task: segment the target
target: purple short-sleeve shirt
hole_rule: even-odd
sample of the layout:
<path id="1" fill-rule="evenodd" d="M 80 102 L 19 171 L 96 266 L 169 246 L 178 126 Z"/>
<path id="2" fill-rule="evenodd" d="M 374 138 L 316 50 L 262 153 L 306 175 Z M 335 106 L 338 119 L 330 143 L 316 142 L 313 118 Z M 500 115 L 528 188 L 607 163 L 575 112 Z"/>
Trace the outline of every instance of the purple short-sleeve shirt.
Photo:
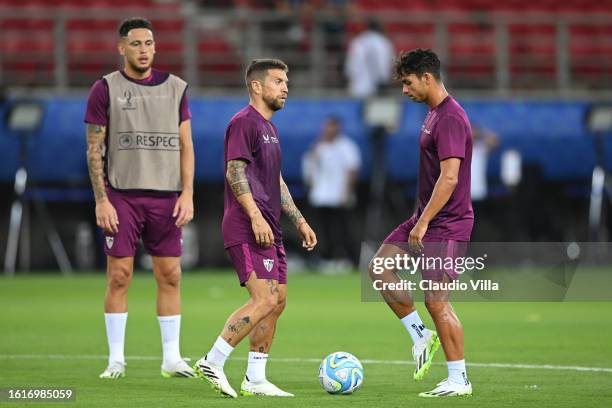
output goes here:
<path id="1" fill-rule="evenodd" d="M 474 219 L 470 193 L 470 179 L 472 148 L 472 136 L 470 123 L 464 110 L 453 97 L 448 96 L 437 106 L 429 111 L 421 129 L 420 138 L 420 157 L 418 183 L 418 205 L 416 217 L 420 217 L 432 194 L 435 185 L 440 175 L 440 162 L 449 158 L 457 158 L 461 159 L 457 184 L 449 200 L 436 216 L 430 221 L 427 234 L 432 237 L 464 241 L 469 241 L 473 225 Z"/>
<path id="2" fill-rule="evenodd" d="M 280 226 L 280 187 L 281 153 L 279 136 L 276 127 L 249 105 L 238 112 L 231 120 L 227 128 L 225 136 L 225 172 L 228 161 L 239 159 L 248 162 L 246 174 L 254 200 L 271 228 L 275 238 L 275 245 L 282 245 L 282 234 Z M 244 243 L 256 243 L 250 220 L 235 197 L 227 180 L 225 180 L 224 199 L 224 214 L 222 224 L 222 230 L 225 248 Z"/>

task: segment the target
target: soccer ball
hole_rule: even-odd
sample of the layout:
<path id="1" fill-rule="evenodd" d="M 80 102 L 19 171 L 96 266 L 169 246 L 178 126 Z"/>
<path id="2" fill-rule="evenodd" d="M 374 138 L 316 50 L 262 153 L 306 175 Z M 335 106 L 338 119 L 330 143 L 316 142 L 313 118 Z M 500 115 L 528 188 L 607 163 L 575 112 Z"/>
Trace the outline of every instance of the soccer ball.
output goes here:
<path id="1" fill-rule="evenodd" d="M 325 358 L 322 362 L 319 368 L 319 378 L 322 388 L 330 394 L 351 394 L 361 386 L 364 376 L 362 365 L 358 359 L 350 353 L 344 352 L 334 352 Z"/>

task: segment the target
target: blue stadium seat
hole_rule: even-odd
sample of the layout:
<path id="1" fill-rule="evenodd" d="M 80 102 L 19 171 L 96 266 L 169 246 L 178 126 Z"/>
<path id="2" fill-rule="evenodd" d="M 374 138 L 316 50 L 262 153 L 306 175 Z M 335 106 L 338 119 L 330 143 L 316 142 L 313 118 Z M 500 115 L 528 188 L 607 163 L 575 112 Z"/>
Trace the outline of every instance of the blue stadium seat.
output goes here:
<path id="1" fill-rule="evenodd" d="M 53 182 L 82 183 L 87 182 L 88 173 L 86 158 L 87 143 L 84 122 L 83 123 L 86 101 L 82 98 L 48 98 L 45 104 L 45 110 L 41 130 L 28 141 L 28 165 L 30 179 L 34 182 Z"/>
<path id="2" fill-rule="evenodd" d="M 0 106 L 0 117 L 3 122 L 2 126 L 0 128 L 0 150 L 1 154 L 0 167 L 0 182 L 13 182 L 14 180 L 15 174 L 19 166 L 20 144 L 18 135 L 8 131 L 4 122 L 6 115 L 6 106 Z"/>
<path id="3" fill-rule="evenodd" d="M 500 136 L 502 143 L 499 150 L 510 148 L 518 149 L 526 162 L 540 164 L 545 177 L 557 180 L 565 179 L 569 180 L 584 179 L 590 177 L 595 162 L 595 158 L 592 141 L 584 125 L 584 118 L 588 105 L 583 102 L 541 101 L 467 101 L 462 103 L 472 122 L 472 126 L 480 126 L 496 131 Z M 499 169 L 490 167 L 489 170 L 497 175 Z M 495 164 L 499 165 L 496 157 Z"/>
<path id="4" fill-rule="evenodd" d="M 474 125 L 496 130 L 501 140 L 501 147 L 490 156 L 488 175 L 496 179 L 499 175 L 499 157 L 503 149 L 516 147 L 523 155 L 525 162 L 540 164 L 545 177 L 552 180 L 589 180 L 595 161 L 593 142 L 582 121 L 589 105 L 585 102 L 544 101 L 469 100 L 461 101 Z M 28 148 L 31 179 L 42 182 L 87 183 L 88 176 L 85 156 L 86 142 L 83 120 L 86 102 L 85 98 L 58 97 L 47 99 L 41 131 L 31 139 Z M 349 99 L 334 99 L 290 98 L 285 108 L 274 116 L 273 122 L 279 129 L 283 151 L 283 175 L 288 182 L 296 185 L 301 183 L 301 160 L 303 155 L 320 134 L 323 121 L 331 114 L 340 117 L 346 134 L 357 142 L 363 155 L 362 180 L 368 180 L 371 166 L 370 130 L 361 119 L 361 102 Z M 234 98 L 191 98 L 191 104 L 193 133 L 196 156 L 196 180 L 210 182 L 223 181 L 223 147 L 225 129 L 232 116 L 249 102 L 246 97 Z M 416 178 L 418 167 L 418 137 L 421 124 L 427 111 L 426 106 L 403 101 L 403 116 L 399 129 L 389 136 L 387 146 L 387 167 L 389 178 L 396 181 L 413 182 Z M 11 182 L 18 165 L 18 139 L 3 127 L 0 136 L 0 150 L 4 156 L 0 163 L 0 181 Z M 606 156 L 612 164 L 612 141 L 606 143 Z"/>
<path id="5" fill-rule="evenodd" d="M 224 136 L 227 124 L 235 113 L 249 102 L 244 98 L 226 98 L 204 99 L 191 98 L 190 103 L 190 109 L 192 113 L 192 129 L 196 162 L 196 180 L 210 182 L 223 180 Z"/>
<path id="6" fill-rule="evenodd" d="M 387 146 L 387 168 L 389 179 L 397 181 L 412 181 L 416 180 L 418 168 L 419 144 L 418 140 L 422 123 L 427 113 L 427 109 L 425 105 L 405 102 L 402 107 L 402 118 L 400 126 L 398 130 L 389 136 Z"/>

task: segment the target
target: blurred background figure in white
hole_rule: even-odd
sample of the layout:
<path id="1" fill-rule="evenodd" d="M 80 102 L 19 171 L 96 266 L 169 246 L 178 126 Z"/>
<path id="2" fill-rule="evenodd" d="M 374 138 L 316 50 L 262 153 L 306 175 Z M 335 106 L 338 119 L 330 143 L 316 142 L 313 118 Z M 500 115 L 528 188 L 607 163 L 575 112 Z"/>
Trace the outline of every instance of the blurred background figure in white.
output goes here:
<path id="1" fill-rule="evenodd" d="M 472 134 L 473 136 L 473 151 L 471 169 L 471 196 L 473 203 L 486 200 L 488 193 L 487 172 L 488 160 L 490 153 L 496 149 L 499 144 L 499 139 L 496 133 L 488 129 L 474 125 Z"/>
<path id="2" fill-rule="evenodd" d="M 391 79 L 391 69 L 393 61 L 395 57 L 395 50 L 393 44 L 383 31 L 382 26 L 378 20 L 372 19 L 367 22 L 367 28 L 358 35 L 349 43 L 345 67 L 345 73 L 348 80 L 348 86 L 349 94 L 354 97 L 363 98 L 374 96 L 378 93 L 380 89 L 389 83 Z"/>
<path id="3" fill-rule="evenodd" d="M 308 197 L 310 205 L 316 209 L 318 221 L 317 229 L 322 233 L 320 241 L 323 246 L 324 267 L 331 269 L 341 269 L 356 265 L 358 261 L 358 254 L 352 238 L 350 222 L 350 216 L 356 205 L 356 189 L 361 162 L 361 155 L 357 144 L 341 132 L 341 123 L 337 117 L 331 116 L 324 122 L 322 133 L 304 157 L 302 165 L 304 181 L 309 190 Z"/>

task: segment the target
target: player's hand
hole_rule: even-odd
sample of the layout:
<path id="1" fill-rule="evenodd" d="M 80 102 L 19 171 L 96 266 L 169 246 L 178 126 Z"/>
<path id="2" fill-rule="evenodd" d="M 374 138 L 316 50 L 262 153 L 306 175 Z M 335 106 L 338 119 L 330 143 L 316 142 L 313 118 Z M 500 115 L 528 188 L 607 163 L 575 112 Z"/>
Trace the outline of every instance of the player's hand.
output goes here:
<path id="1" fill-rule="evenodd" d="M 317 240 L 315 232 L 311 228 L 308 223 L 304 221 L 297 227 L 300 237 L 302 240 L 302 246 L 308 251 L 312 251 L 317 244 Z"/>
<path id="2" fill-rule="evenodd" d="M 410 232 L 408 241 L 410 250 L 416 253 L 421 253 L 424 247 L 423 246 L 422 240 L 426 232 L 429 224 L 423 221 L 419 220 Z"/>
<path id="3" fill-rule="evenodd" d="M 119 222 L 117 213 L 114 207 L 108 199 L 104 199 L 104 200 L 96 204 L 95 210 L 97 226 L 101 228 L 106 232 L 116 234 L 118 233 L 118 228 Z"/>
<path id="4" fill-rule="evenodd" d="M 172 216 L 176 218 L 175 226 L 181 227 L 187 224 L 193 219 L 194 215 L 193 197 L 190 193 L 183 192 L 178 198 L 174 208 Z"/>
<path id="5" fill-rule="evenodd" d="M 272 231 L 269 225 L 262 215 L 260 213 L 251 219 L 253 232 L 255 236 L 256 242 L 259 246 L 267 247 L 271 246 L 274 242 L 274 236 Z"/>

